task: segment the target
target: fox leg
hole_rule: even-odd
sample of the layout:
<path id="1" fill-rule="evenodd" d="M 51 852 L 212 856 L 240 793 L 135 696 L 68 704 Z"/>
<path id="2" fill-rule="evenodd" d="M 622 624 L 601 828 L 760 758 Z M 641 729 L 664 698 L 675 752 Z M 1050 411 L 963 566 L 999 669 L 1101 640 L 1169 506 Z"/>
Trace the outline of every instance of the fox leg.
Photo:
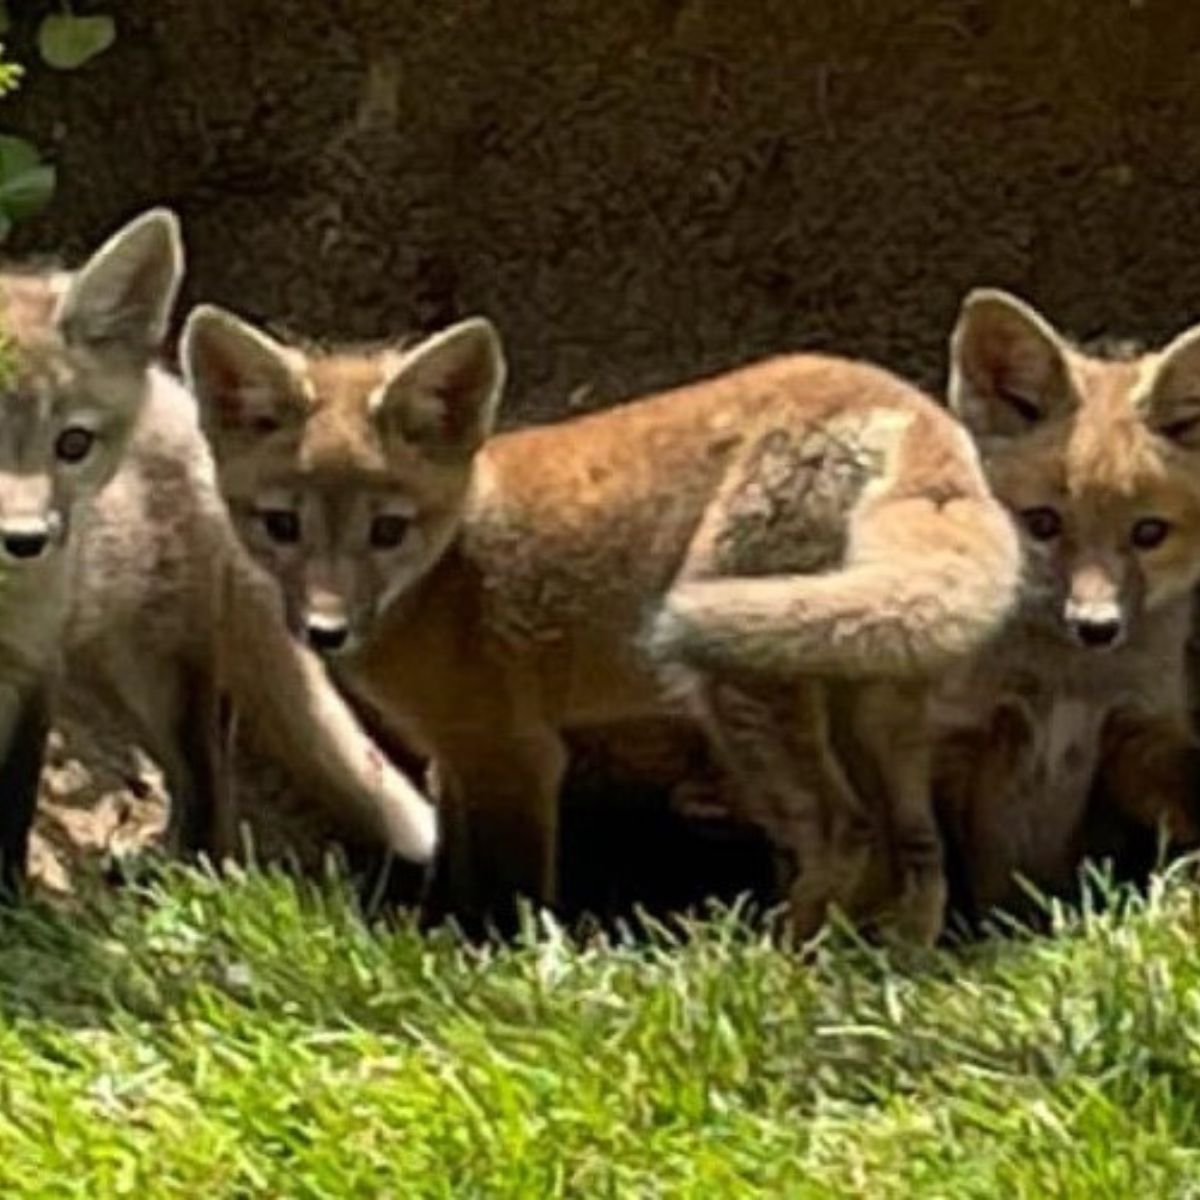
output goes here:
<path id="1" fill-rule="evenodd" d="M 546 907 L 557 902 L 558 807 L 560 791 L 567 765 L 567 752 L 559 734 L 549 727 L 533 725 L 508 732 L 504 739 L 460 738 L 439 747 L 435 758 L 439 805 L 444 815 L 445 883 L 453 910 L 472 919 L 491 919 L 504 931 L 515 930 L 518 895 Z"/>
<path id="2" fill-rule="evenodd" d="M 1185 728 L 1182 717 L 1120 709 L 1109 716 L 1103 729 L 1098 781 L 1104 798 L 1136 823 L 1153 828 L 1161 824 L 1176 847 L 1195 847 L 1200 841 L 1200 746 Z"/>
<path id="3" fill-rule="evenodd" d="M 949 837 L 961 867 L 965 914 L 975 926 L 1001 909 L 1015 916 L 1036 917 L 1018 883 L 1018 876 L 1028 876 L 1035 882 L 1060 879 L 1072 869 L 1075 856 L 1075 815 L 1031 811 L 1027 797 L 1038 795 L 1037 761 L 1031 751 L 1035 736 L 1031 714 L 1021 707 L 1002 704 L 993 714 L 987 728 L 954 733 L 940 740 L 935 751 L 935 792 L 945 813 Z"/>
<path id="4" fill-rule="evenodd" d="M 795 857 L 796 875 L 789 896 L 790 921 L 794 938 L 805 941 L 818 931 L 832 902 L 856 917 L 868 874 L 879 864 L 874 821 L 845 776 L 830 744 L 824 688 L 814 680 L 776 689 L 750 689 L 726 680 L 696 677 L 691 691 L 692 701 L 718 755 L 733 775 L 746 817 L 760 826 L 775 845 L 788 851 Z"/>
<path id="5" fill-rule="evenodd" d="M 436 905 L 430 903 L 430 890 L 434 880 L 434 867 L 430 862 L 417 863 L 402 857 L 389 848 L 359 838 L 345 837 L 345 848 L 351 872 L 360 879 L 359 896 L 369 916 L 398 909 L 414 910 L 427 916 Z M 347 688 L 342 697 L 366 734 L 384 754 L 394 768 L 420 790 L 438 807 L 436 773 L 432 764 L 414 752 L 411 746 L 399 736 L 376 708 Z"/>
<path id="6" fill-rule="evenodd" d="M 869 689 L 905 682 L 919 695 L 931 677 L 984 639 L 1008 609 L 1014 591 L 1007 551 L 1013 535 L 1001 518 L 995 531 L 990 507 L 964 497 L 950 516 L 931 503 L 879 502 L 854 510 L 859 492 L 852 486 L 844 495 L 819 454 L 807 476 L 765 508 L 777 519 L 761 529 L 762 489 L 749 472 L 735 476 L 701 523 L 682 568 L 650 628 L 648 652 L 669 667 L 736 681 L 755 696 L 783 687 L 811 697 L 821 678 Z M 889 719 L 873 740 L 889 811 L 902 825 L 907 838 L 902 922 L 925 942 L 937 935 L 945 902 L 945 884 L 933 819 L 928 731 L 922 704 L 910 717 L 919 729 L 884 744 L 905 722 Z M 779 730 L 797 738 L 800 728 L 820 731 L 792 749 L 793 772 L 815 771 L 854 852 L 836 854 L 843 901 L 861 900 L 879 858 L 867 850 L 878 819 L 846 779 L 827 741 L 828 712 L 810 700 L 803 719 Z M 990 541 L 1001 569 L 984 604 L 974 602 L 988 590 L 987 555 L 961 551 L 975 534 L 982 545 Z M 792 838 L 814 836 L 811 821 Z M 821 859 L 822 840 L 806 856 Z M 875 700 L 876 718 L 888 708 Z"/>
<path id="7" fill-rule="evenodd" d="M 160 751 L 171 794 L 166 843 L 179 854 L 203 853 L 215 862 L 236 855 L 238 847 L 238 823 L 231 764 L 226 758 L 235 715 L 216 690 L 213 682 L 198 673 L 184 680 L 176 736 Z"/>
<path id="8" fill-rule="evenodd" d="M 871 756 L 882 780 L 889 836 L 900 868 L 898 915 L 901 932 L 922 944 L 933 944 L 941 932 L 945 917 L 947 890 L 942 841 L 936 818 L 930 784 L 932 769 L 933 737 L 928 711 L 928 688 L 915 684 L 878 684 L 861 687 L 855 723 L 857 738 Z"/>
<path id="9" fill-rule="evenodd" d="M 3 701 L 0 706 L 8 732 L 7 741 L 0 766 L 0 901 L 11 902 L 20 896 L 26 879 L 29 839 L 37 802 L 41 773 L 50 724 L 48 687 L 38 686 L 31 689 L 3 688 Z"/>
<path id="10" fill-rule="evenodd" d="M 221 679 L 256 745 L 286 766 L 296 782 L 344 824 L 412 862 L 424 864 L 433 859 L 438 839 L 436 815 L 427 800 L 369 736 L 320 660 L 286 631 L 277 584 L 245 563 L 233 562 L 223 565 L 228 596 L 211 616 L 215 636 L 221 643 Z"/>
<path id="11" fill-rule="evenodd" d="M 184 663 L 127 661 L 113 644 L 94 665 L 92 673 L 100 689 L 137 730 L 138 741 L 162 770 L 169 804 L 163 842 L 168 855 L 186 857 L 202 852 L 216 858 L 233 850 L 233 833 L 219 793 L 224 783 L 219 765 L 219 714 L 215 685 L 208 674 Z"/>

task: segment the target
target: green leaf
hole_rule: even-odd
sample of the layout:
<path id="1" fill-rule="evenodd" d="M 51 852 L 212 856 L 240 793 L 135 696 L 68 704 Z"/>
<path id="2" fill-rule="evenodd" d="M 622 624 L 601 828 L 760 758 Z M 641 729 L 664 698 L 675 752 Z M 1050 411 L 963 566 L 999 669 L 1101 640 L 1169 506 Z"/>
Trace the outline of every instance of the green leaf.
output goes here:
<path id="1" fill-rule="evenodd" d="M 43 164 L 13 179 L 0 182 L 0 207 L 12 220 L 25 220 L 37 214 L 52 198 L 56 185 L 56 169 L 52 165 Z"/>
<path id="2" fill-rule="evenodd" d="M 82 17 L 64 13 L 48 15 L 40 25 L 37 37 L 39 51 L 44 61 L 51 67 L 62 70 L 74 70 L 110 47 L 115 39 L 116 27 L 112 17 L 103 15 Z"/>
<path id="3" fill-rule="evenodd" d="M 0 135 L 0 180 L 6 180 L 38 166 L 41 162 L 41 156 L 36 146 L 26 139 L 9 135 Z"/>
<path id="4" fill-rule="evenodd" d="M 0 136 L 0 212 L 8 223 L 28 219 L 42 209 L 54 193 L 56 181 L 56 168 L 41 161 L 36 146 L 24 139 L 11 136 Z"/>

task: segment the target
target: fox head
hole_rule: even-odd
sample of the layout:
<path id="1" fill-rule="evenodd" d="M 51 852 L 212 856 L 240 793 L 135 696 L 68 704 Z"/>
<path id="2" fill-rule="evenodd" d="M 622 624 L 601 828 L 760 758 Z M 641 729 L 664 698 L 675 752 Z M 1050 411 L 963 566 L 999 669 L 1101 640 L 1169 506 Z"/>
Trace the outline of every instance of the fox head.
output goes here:
<path id="1" fill-rule="evenodd" d="M 227 311 L 205 304 L 189 314 L 181 340 L 182 369 L 200 405 L 202 423 L 213 447 L 221 489 L 244 546 L 281 584 L 290 620 L 316 650 L 329 654 L 353 651 L 362 642 L 379 613 L 432 569 L 455 537 L 473 474 L 475 454 L 492 429 L 506 371 L 499 335 L 482 317 L 465 320 L 415 345 L 366 353 L 308 353 L 276 341 Z"/>
<path id="2" fill-rule="evenodd" d="M 111 480 L 122 460 L 149 386 L 148 367 L 165 333 L 184 268 L 178 219 L 167 209 L 151 209 L 118 230 L 76 272 L 0 273 L 0 565 L 3 572 L 42 560 L 65 543 L 74 515 Z"/>
<path id="3" fill-rule="evenodd" d="M 964 301 L 951 342 L 949 402 L 979 442 L 992 488 L 1023 528 L 1029 577 L 1028 614 L 1084 648 L 1111 649 L 1135 633 L 1146 614 L 1191 591 L 1200 576 L 1200 326 L 1188 330 L 1159 351 L 1121 362 L 1093 357 L 1070 345 L 1041 315 L 1012 295 L 989 289 L 972 291 Z"/>

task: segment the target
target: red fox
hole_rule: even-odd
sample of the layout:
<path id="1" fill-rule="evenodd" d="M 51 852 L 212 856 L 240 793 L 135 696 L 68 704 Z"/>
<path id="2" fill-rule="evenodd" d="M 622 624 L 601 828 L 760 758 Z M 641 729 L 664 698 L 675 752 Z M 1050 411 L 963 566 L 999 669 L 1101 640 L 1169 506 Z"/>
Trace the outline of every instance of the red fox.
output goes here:
<path id="1" fill-rule="evenodd" d="M 13 271 L 0 276 L 0 311 L 6 336 L 0 384 L 0 786 L 0 843 L 6 891 L 20 888 L 55 682 L 65 669 L 130 717 L 164 770 L 172 800 L 168 839 L 176 849 L 230 850 L 231 834 L 211 807 L 219 785 L 213 716 L 219 692 L 226 690 L 251 732 L 319 799 L 405 857 L 427 862 L 437 841 L 434 809 L 382 757 L 357 723 L 316 656 L 288 633 L 275 586 L 242 551 L 216 488 L 212 461 L 190 392 L 151 362 L 167 326 L 184 267 L 178 220 L 168 210 L 154 208 L 117 231 L 77 272 Z"/>
<path id="2" fill-rule="evenodd" d="M 964 852 L 977 917 L 997 905 L 1023 908 L 1015 872 L 1049 892 L 1069 886 L 1079 864 L 1089 796 L 1095 794 L 1144 825 L 1163 820 L 1177 844 L 1196 843 L 1200 758 L 1189 730 L 1185 654 L 1194 587 L 1200 577 L 1200 329 L 1189 330 L 1160 351 L 1124 361 L 1104 361 L 1072 347 L 1029 305 L 1004 292 L 977 289 L 966 297 L 952 338 L 949 400 L 978 440 L 991 486 L 1024 530 L 1026 573 L 1021 605 L 1004 633 L 943 689 L 936 709 L 941 738 L 937 784 Z"/>
<path id="3" fill-rule="evenodd" d="M 291 619 L 328 658 L 336 677 L 406 744 L 432 760 L 444 816 L 450 886 L 460 910 L 503 916 L 516 893 L 550 905 L 556 896 L 556 804 L 565 763 L 562 731 L 685 708 L 698 714 L 738 784 L 749 814 L 798 859 L 790 907 L 799 937 L 817 928 L 831 900 L 851 914 L 880 901 L 878 819 L 847 781 L 829 729 L 845 710 L 857 745 L 878 763 L 899 861 L 897 920 L 904 932 L 928 940 L 940 929 L 944 899 L 941 847 L 931 809 L 925 699 L 932 680 L 986 643 L 1015 604 L 1020 548 L 1011 521 L 989 495 L 971 439 L 941 408 L 902 380 L 866 364 L 813 355 L 776 358 L 589 416 L 489 437 L 507 368 L 493 324 L 474 317 L 406 349 L 325 354 L 282 345 L 224 310 L 202 305 L 186 320 L 180 353 L 217 458 L 220 487 L 246 546 L 281 583 Z"/>

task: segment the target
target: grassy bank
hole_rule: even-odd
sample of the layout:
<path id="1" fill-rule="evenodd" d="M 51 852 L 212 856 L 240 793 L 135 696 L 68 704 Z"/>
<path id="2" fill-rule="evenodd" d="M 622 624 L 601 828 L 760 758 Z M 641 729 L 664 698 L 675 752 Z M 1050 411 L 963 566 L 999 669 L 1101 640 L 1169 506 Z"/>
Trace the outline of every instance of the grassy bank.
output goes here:
<path id="1" fill-rule="evenodd" d="M 0 935 L 0 1194 L 49 1196 L 526 1197 L 902 1196 L 989 1197 L 1200 1196 L 1200 905 L 1191 886 L 1169 882 L 1119 911 L 1065 918 L 1056 938 L 1018 939 L 901 964 L 840 939 L 805 967 L 726 912 L 676 935 L 578 946 L 547 925 L 524 946 L 479 952 L 445 936 L 366 931 L 334 888 L 300 897 L 289 883 L 260 877 L 225 885 L 181 871 L 150 895 L 129 893 L 69 918 L 31 911 L 9 922 Z"/>

